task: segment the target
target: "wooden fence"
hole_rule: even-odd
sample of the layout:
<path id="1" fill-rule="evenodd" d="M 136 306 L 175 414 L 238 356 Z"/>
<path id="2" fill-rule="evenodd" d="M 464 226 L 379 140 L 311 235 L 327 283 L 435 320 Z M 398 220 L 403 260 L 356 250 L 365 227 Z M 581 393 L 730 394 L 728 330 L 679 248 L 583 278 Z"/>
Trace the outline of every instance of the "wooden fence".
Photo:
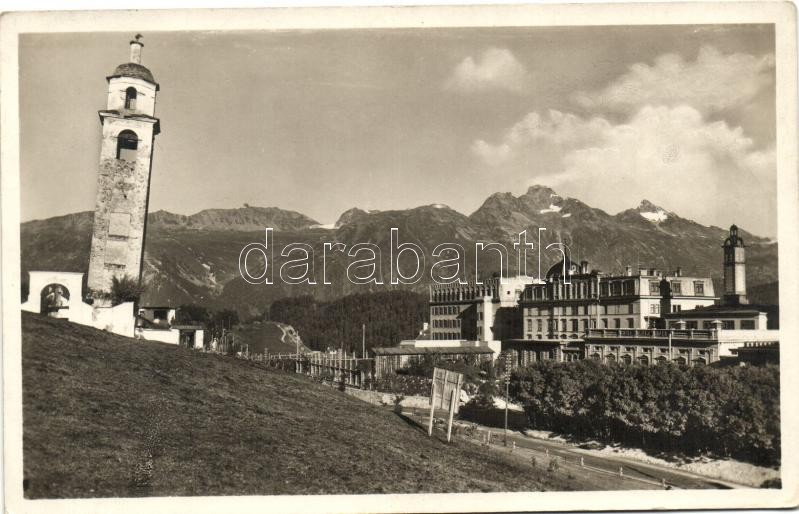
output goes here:
<path id="1" fill-rule="evenodd" d="M 330 354 L 313 352 L 302 354 L 251 354 L 241 353 L 240 357 L 265 363 L 272 367 L 303 374 L 340 384 L 355 387 L 364 387 L 370 374 L 371 366 L 373 359 L 358 359 L 354 355 L 340 354 Z"/>

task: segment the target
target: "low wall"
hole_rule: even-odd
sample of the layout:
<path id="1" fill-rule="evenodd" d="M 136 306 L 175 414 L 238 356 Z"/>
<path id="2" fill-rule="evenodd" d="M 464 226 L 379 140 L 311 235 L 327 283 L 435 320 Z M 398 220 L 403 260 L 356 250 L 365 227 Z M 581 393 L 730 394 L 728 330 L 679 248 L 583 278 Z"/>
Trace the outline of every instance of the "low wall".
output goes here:
<path id="1" fill-rule="evenodd" d="M 136 336 L 149 341 L 158 341 L 175 345 L 179 344 L 179 330 L 148 329 L 138 328 L 136 331 Z"/>
<path id="2" fill-rule="evenodd" d="M 363 401 L 376 405 L 395 405 L 395 401 L 398 395 L 391 393 L 365 390 L 347 387 L 345 391 L 347 394 L 355 397 Z M 415 408 L 430 408 L 430 398 L 421 396 L 404 396 L 400 402 L 400 406 Z"/>

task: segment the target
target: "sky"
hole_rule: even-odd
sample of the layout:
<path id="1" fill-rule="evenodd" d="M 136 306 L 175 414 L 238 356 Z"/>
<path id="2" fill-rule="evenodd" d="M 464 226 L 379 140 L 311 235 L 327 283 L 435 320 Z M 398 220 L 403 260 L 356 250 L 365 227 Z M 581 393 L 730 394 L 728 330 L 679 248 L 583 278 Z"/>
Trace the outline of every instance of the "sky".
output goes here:
<path id="1" fill-rule="evenodd" d="M 728 226 L 733 223 L 759 235 L 776 237 L 775 93 L 774 34 L 772 25 L 719 25 L 711 26 L 559 27 L 290 31 L 153 32 L 144 34 L 142 60 L 160 84 L 155 115 L 161 119 L 161 134 L 156 136 L 149 208 L 190 215 L 202 209 L 271 206 L 298 211 L 322 223 L 332 223 L 348 208 L 389 210 L 443 202 L 468 216 L 494 192 L 521 194 L 536 183 L 614 214 L 647 199 L 667 210 L 707 225 Z M 21 213 L 23 222 L 94 208 L 101 128 L 96 111 L 105 108 L 107 76 L 128 58 L 130 33 L 26 34 L 20 38 Z"/>

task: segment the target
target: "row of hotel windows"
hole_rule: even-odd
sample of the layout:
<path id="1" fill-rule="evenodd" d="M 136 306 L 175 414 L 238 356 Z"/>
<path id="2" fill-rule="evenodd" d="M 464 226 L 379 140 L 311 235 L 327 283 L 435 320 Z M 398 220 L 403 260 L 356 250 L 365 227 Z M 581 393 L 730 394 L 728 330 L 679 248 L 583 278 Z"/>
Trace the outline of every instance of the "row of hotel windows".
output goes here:
<path id="1" fill-rule="evenodd" d="M 643 347 L 625 346 L 623 350 L 624 352 L 635 353 L 637 348 L 638 353 L 654 353 L 655 347 Z M 672 353 L 684 354 L 685 355 L 690 355 L 691 350 L 687 348 L 672 348 Z M 587 347 L 586 351 L 602 352 L 604 347 L 600 345 L 598 345 L 591 347 Z M 701 356 L 706 356 L 711 354 L 713 350 L 707 350 L 699 349 L 694 351 Z M 607 352 L 618 352 L 622 349 L 618 346 L 608 346 L 606 348 Z M 660 354 L 667 354 L 669 351 L 668 347 L 658 348 Z"/>
<path id="2" fill-rule="evenodd" d="M 435 340 L 459 340 L 461 337 L 460 333 L 454 332 L 447 333 L 433 333 L 431 337 Z"/>
<path id="3" fill-rule="evenodd" d="M 435 306 L 431 308 L 432 311 L 432 315 L 454 315 L 459 314 L 459 308 L 456 306 Z"/>
<path id="4" fill-rule="evenodd" d="M 618 358 L 613 354 L 606 355 L 604 360 L 607 362 L 618 362 L 624 364 L 632 364 L 633 358 L 631 355 L 625 354 Z M 671 360 L 679 366 L 688 366 L 689 364 L 688 358 L 683 356 L 679 356 Z M 650 357 L 646 355 L 641 355 L 634 360 L 643 365 L 649 365 L 651 361 Z M 695 366 L 702 366 L 707 364 L 707 358 L 700 357 L 693 359 L 692 364 Z M 661 355 L 653 359 L 656 364 L 664 364 L 669 361 L 668 357 Z M 588 357 L 594 360 L 602 360 L 601 354 L 593 353 Z"/>
<path id="5" fill-rule="evenodd" d="M 565 315 L 587 315 L 592 314 L 589 310 L 588 305 L 570 305 L 572 306 L 552 307 L 552 315 L 556 316 Z M 632 314 L 636 313 L 635 304 L 631 303 L 619 305 L 600 305 L 600 314 L 604 315 L 613 314 Z M 524 308 L 524 314 L 528 316 L 546 316 L 550 315 L 550 309 L 544 307 L 540 308 L 534 307 Z M 661 308 L 659 303 L 653 303 L 649 305 L 649 314 L 660 314 Z M 681 305 L 672 305 L 671 312 L 681 312 Z"/>
<path id="6" fill-rule="evenodd" d="M 592 289 L 589 282 L 581 281 L 568 284 L 562 283 L 551 284 L 552 298 L 585 298 Z M 636 294 L 634 280 L 600 282 L 600 296 L 632 296 Z M 527 298 L 540 300 L 545 298 L 548 285 L 533 286 L 528 289 Z M 670 282 L 672 295 L 683 295 L 682 281 L 672 280 Z M 694 289 L 693 296 L 704 296 L 704 281 L 699 280 L 693 282 Z M 649 295 L 660 295 L 660 282 L 652 279 L 649 283 Z"/>
<path id="7" fill-rule="evenodd" d="M 461 328 L 461 319 L 433 319 L 432 324 L 433 328 Z"/>
<path id="8" fill-rule="evenodd" d="M 479 288 L 471 287 L 464 289 L 433 290 L 431 293 L 431 297 L 432 301 L 440 302 L 443 301 L 453 301 L 472 300 L 476 298 L 481 298 L 486 296 L 497 297 L 497 288 L 493 287 L 481 287 Z"/>
<path id="9" fill-rule="evenodd" d="M 739 324 L 741 330 L 755 330 L 755 320 L 749 320 L 740 320 Z M 721 329 L 726 330 L 735 330 L 735 320 L 721 320 Z M 686 329 L 693 330 L 698 329 L 699 323 L 698 321 L 686 321 Z M 710 330 L 714 328 L 712 320 L 702 321 L 702 330 Z M 678 326 L 676 321 L 671 321 L 668 326 L 673 329 Z"/>
<path id="10" fill-rule="evenodd" d="M 556 316 L 563 315 L 586 315 L 591 314 L 587 305 L 571 305 L 569 306 L 556 306 L 552 308 L 552 315 Z M 619 305 L 600 305 L 600 314 L 635 314 L 635 304 L 630 303 Z M 550 315 L 550 309 L 546 307 L 531 307 L 523 309 L 526 316 L 537 316 L 539 315 L 546 316 Z M 658 308 L 657 312 L 659 313 L 659 305 L 655 304 Z"/>
<path id="11" fill-rule="evenodd" d="M 547 320 L 547 331 L 550 332 L 558 331 L 559 327 L 562 332 L 568 331 L 575 332 L 581 330 L 584 332 L 588 330 L 589 320 L 585 319 L 580 320 L 574 319 L 569 320 L 565 319 L 556 320 L 552 319 Z M 533 332 L 533 322 L 535 321 L 536 332 L 543 332 L 543 319 L 537 319 L 535 320 L 527 318 L 527 332 Z M 635 328 L 635 318 L 627 318 L 625 324 L 625 328 Z M 622 322 L 621 318 L 615 318 L 612 320 L 613 328 L 622 328 Z M 601 328 L 612 328 L 607 325 L 609 325 L 610 320 L 604 318 L 600 320 Z M 591 318 L 590 323 L 591 328 L 596 328 L 596 320 Z"/>

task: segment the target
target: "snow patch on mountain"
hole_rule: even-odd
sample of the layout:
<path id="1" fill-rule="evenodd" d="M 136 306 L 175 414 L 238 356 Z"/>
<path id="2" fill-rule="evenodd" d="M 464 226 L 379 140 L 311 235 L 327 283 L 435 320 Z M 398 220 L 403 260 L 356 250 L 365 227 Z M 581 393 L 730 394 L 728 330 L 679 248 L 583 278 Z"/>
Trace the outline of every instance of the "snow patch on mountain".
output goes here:
<path id="1" fill-rule="evenodd" d="M 323 229 L 332 230 L 336 228 L 336 223 L 330 223 L 326 224 L 319 224 L 311 225 L 310 228 Z"/>
<path id="2" fill-rule="evenodd" d="M 539 212 L 542 214 L 551 212 L 556 213 L 561 211 L 562 207 L 551 203 L 548 208 L 542 209 Z"/>
<path id="3" fill-rule="evenodd" d="M 668 219 L 668 214 L 664 210 L 660 209 L 653 212 L 638 212 L 641 216 L 651 222 L 655 223 L 659 223 L 664 221 Z"/>
<path id="4" fill-rule="evenodd" d="M 566 218 L 571 217 L 572 213 L 566 213 L 562 215 L 562 218 Z"/>

